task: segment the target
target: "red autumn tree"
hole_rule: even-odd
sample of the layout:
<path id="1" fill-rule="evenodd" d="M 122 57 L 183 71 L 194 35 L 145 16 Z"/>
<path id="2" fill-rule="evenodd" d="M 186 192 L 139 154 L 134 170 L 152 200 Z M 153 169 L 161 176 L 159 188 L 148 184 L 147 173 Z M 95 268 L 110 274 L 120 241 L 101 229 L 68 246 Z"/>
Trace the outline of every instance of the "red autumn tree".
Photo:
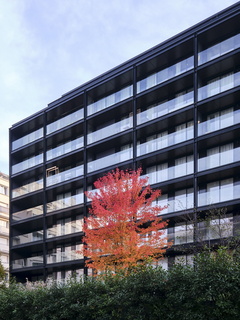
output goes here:
<path id="1" fill-rule="evenodd" d="M 87 258 L 86 265 L 98 272 L 116 272 L 120 270 L 127 272 L 139 264 L 146 264 L 150 261 L 161 258 L 168 245 L 168 242 L 163 230 L 167 224 L 158 216 L 163 209 L 158 206 L 152 206 L 152 202 L 160 195 L 160 190 L 153 190 L 147 184 L 148 178 L 140 178 L 141 170 L 133 171 L 122 171 L 117 169 L 100 178 L 93 184 L 98 192 L 86 192 L 87 197 L 92 200 L 89 217 L 85 219 L 84 228 L 85 235 L 83 240 L 85 244 L 84 247 L 84 254 Z"/>

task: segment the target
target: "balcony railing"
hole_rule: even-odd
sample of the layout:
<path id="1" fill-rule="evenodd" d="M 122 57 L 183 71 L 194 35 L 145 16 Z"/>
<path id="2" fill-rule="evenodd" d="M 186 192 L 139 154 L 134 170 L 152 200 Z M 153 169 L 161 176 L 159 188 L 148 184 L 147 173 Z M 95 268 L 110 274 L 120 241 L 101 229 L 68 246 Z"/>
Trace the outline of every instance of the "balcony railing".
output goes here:
<path id="1" fill-rule="evenodd" d="M 76 167 L 59 173 L 51 176 L 47 177 L 47 186 L 49 186 L 66 181 L 70 179 L 72 179 L 80 176 L 83 175 L 83 165 Z"/>
<path id="2" fill-rule="evenodd" d="M 30 168 L 40 164 L 43 163 L 43 154 L 40 154 L 36 156 L 25 160 L 12 166 L 12 174 L 14 174 Z"/>
<path id="3" fill-rule="evenodd" d="M 25 185 L 18 188 L 13 189 L 12 192 L 12 198 L 15 198 L 32 192 L 37 191 L 43 188 L 43 179 L 36 181 Z"/>
<path id="4" fill-rule="evenodd" d="M 38 206 L 31 208 L 16 212 L 12 214 L 12 217 L 14 221 L 17 221 L 34 217 L 35 216 L 42 215 L 43 213 L 43 206 L 41 205 L 39 206 Z"/>
<path id="5" fill-rule="evenodd" d="M 32 267 L 39 266 L 43 265 L 43 256 L 34 256 L 36 257 L 32 257 L 26 258 L 13 260 L 12 263 L 12 267 L 13 269 L 17 269 L 27 267 Z"/>
<path id="6" fill-rule="evenodd" d="M 31 242 L 40 241 L 43 239 L 43 230 L 40 230 L 40 231 L 24 234 L 12 237 L 12 245 L 14 246 Z"/>
<path id="7" fill-rule="evenodd" d="M 194 193 L 185 195 L 184 199 L 165 199 L 161 200 L 161 196 L 159 201 L 158 199 L 158 202 L 154 201 L 152 204 L 153 206 L 157 205 L 163 208 L 165 208 L 160 212 L 160 216 L 163 215 L 170 213 L 172 213 L 189 209 L 191 209 L 194 207 L 193 202 L 193 194 Z"/>
<path id="8" fill-rule="evenodd" d="M 84 195 L 83 193 L 79 193 L 79 194 L 72 196 L 64 198 L 50 202 L 47 205 L 47 213 L 71 207 L 77 205 L 82 204 L 84 201 Z"/>
<path id="9" fill-rule="evenodd" d="M 175 111 L 179 109 L 181 109 L 189 105 L 193 104 L 193 91 L 190 92 L 181 94 L 177 97 L 171 100 L 160 103 L 149 108 L 147 110 L 137 114 L 137 123 L 138 125 L 157 118 L 165 115 Z"/>
<path id="10" fill-rule="evenodd" d="M 150 179 L 147 181 L 151 184 L 159 183 L 165 181 L 188 175 L 193 173 L 193 161 L 189 161 L 189 162 L 178 165 L 160 170 L 149 173 L 148 173 L 144 176 L 146 176 Z"/>
<path id="11" fill-rule="evenodd" d="M 151 152 L 165 148 L 169 146 L 175 145 L 175 144 L 186 141 L 193 138 L 193 126 L 180 130 L 173 133 L 164 135 L 156 139 L 153 139 L 137 146 L 137 156 L 139 156 L 147 154 Z"/>
<path id="12" fill-rule="evenodd" d="M 82 119 L 83 119 L 83 109 L 80 109 L 68 115 L 53 122 L 47 125 L 47 135 L 61 129 L 74 123 Z"/>
<path id="13" fill-rule="evenodd" d="M 72 221 L 63 225 L 57 225 L 51 228 L 48 228 L 47 231 L 47 238 L 51 238 L 65 235 L 70 234 L 76 233 L 77 232 L 81 232 L 83 229 L 83 219 L 79 219 L 81 220 Z"/>
<path id="14" fill-rule="evenodd" d="M 19 148 L 30 143 L 39 139 L 43 137 L 43 128 L 41 128 L 37 130 L 18 139 L 12 142 L 12 150 L 18 149 Z"/>
<path id="15" fill-rule="evenodd" d="M 82 249 L 81 244 L 78 249 L 74 250 L 68 250 L 69 247 L 65 248 L 65 252 L 60 252 L 52 253 L 47 255 L 47 264 L 56 263 L 67 261 L 82 259 L 83 259 L 83 254 L 79 252 L 78 251 Z"/>
<path id="16" fill-rule="evenodd" d="M 50 160 L 58 157 L 68 153 L 76 150 L 83 147 L 83 137 L 80 137 L 76 139 L 68 142 L 57 147 L 49 150 L 47 152 L 47 160 Z"/>
<path id="17" fill-rule="evenodd" d="M 99 100 L 88 105 L 87 110 L 87 114 L 90 115 L 100 111 L 107 108 L 124 100 L 132 96 L 133 92 L 133 87 L 134 86 L 130 85 L 118 91 Z"/>
<path id="18" fill-rule="evenodd" d="M 236 72 L 238 73 L 231 73 L 220 78 L 215 79 L 211 81 L 211 83 L 199 88 L 198 91 L 198 101 L 205 99 L 220 93 L 231 89 L 240 85 L 240 72 Z"/>
<path id="19" fill-rule="evenodd" d="M 232 149 L 220 152 L 221 153 L 216 153 L 200 159 L 198 161 L 198 170 L 200 171 L 209 169 L 221 166 L 239 161 L 240 161 L 240 147 L 238 148 Z"/>
<path id="20" fill-rule="evenodd" d="M 220 117 L 215 117 L 204 122 L 198 124 L 198 134 L 199 136 L 212 132 L 231 126 L 236 124 L 240 123 L 240 110 L 235 110 L 237 111 L 226 112 L 226 113 L 219 116 Z"/>
<path id="21" fill-rule="evenodd" d="M 234 36 L 215 45 L 203 51 L 199 52 L 198 58 L 199 62 L 198 60 L 199 65 L 200 65 L 207 62 L 217 58 L 223 55 L 240 47 L 240 34 L 238 34 Z"/>
<path id="22" fill-rule="evenodd" d="M 87 138 L 87 142 L 88 144 L 93 143 L 100 140 L 113 135 L 124 131 L 127 130 L 133 126 L 133 119 L 134 118 L 130 117 L 126 119 L 125 119 L 111 125 L 105 127 L 94 132 L 88 134 Z"/>
<path id="23" fill-rule="evenodd" d="M 190 57 L 171 66 L 156 73 L 154 73 L 147 77 L 137 82 L 137 93 L 141 92 L 159 84 L 164 82 L 181 74 L 189 70 L 193 69 L 194 59 L 193 61 L 193 56 Z"/>
<path id="24" fill-rule="evenodd" d="M 240 198 L 240 185 L 238 184 L 234 185 L 231 183 L 220 187 L 218 186 L 207 191 L 199 191 L 198 194 L 198 206 L 213 205 L 211 204 L 219 203 L 227 201 L 235 200 Z"/>
<path id="25" fill-rule="evenodd" d="M 88 172 L 92 172 L 96 170 L 116 164 L 120 162 L 123 162 L 128 160 L 132 158 L 133 154 L 133 152 L 132 148 L 129 148 L 124 150 L 96 160 L 89 162 L 88 163 Z"/>

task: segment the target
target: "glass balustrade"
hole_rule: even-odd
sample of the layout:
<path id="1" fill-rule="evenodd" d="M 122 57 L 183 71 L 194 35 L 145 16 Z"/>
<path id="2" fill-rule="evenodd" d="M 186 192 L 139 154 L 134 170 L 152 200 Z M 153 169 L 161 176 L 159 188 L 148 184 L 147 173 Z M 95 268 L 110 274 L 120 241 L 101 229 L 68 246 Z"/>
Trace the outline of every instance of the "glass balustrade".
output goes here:
<path id="1" fill-rule="evenodd" d="M 182 164 L 157 171 L 151 172 L 146 174 L 144 177 L 148 177 L 149 178 L 148 182 L 151 184 L 159 183 L 164 181 L 173 179 L 193 173 L 193 161 Z"/>
<path id="2" fill-rule="evenodd" d="M 127 130 L 133 126 L 133 119 L 134 118 L 130 117 L 126 119 L 125 119 L 111 125 L 105 127 L 94 132 L 88 134 L 87 139 L 87 143 L 90 144 L 113 135 L 124 131 Z"/>
<path id="3" fill-rule="evenodd" d="M 55 148 L 48 150 L 46 154 L 47 160 L 50 160 L 56 158 L 65 154 L 76 150 L 83 147 L 84 141 L 83 142 L 83 137 L 80 137 L 76 139 L 63 144 Z"/>
<path id="4" fill-rule="evenodd" d="M 126 161 L 132 158 L 133 154 L 133 152 L 132 148 L 129 148 L 124 150 L 96 160 L 89 162 L 88 163 L 88 173 L 103 168 L 122 162 Z"/>
<path id="5" fill-rule="evenodd" d="M 232 149 L 223 151 L 218 153 L 215 153 L 205 157 L 199 159 L 198 162 L 198 170 L 200 171 L 209 169 L 221 166 L 239 161 L 240 161 L 240 147 L 238 148 Z"/>
<path id="6" fill-rule="evenodd" d="M 171 146 L 181 142 L 186 141 L 193 138 L 193 126 L 192 126 L 185 129 L 177 131 L 173 133 L 164 135 L 156 139 L 153 139 L 137 146 L 137 156 L 139 156 L 147 154 L 151 152 L 165 148 L 169 146 Z"/>
<path id="7" fill-rule="evenodd" d="M 192 243 L 194 240 L 194 225 L 190 223 L 188 224 L 184 223 L 186 224 L 180 224 L 175 226 L 174 229 L 174 234 L 172 234 L 172 237 L 174 241 L 174 244 L 177 245 L 188 243 Z"/>
<path id="8" fill-rule="evenodd" d="M 43 213 L 43 206 L 41 205 L 39 206 L 33 207 L 31 208 L 16 212 L 12 214 L 12 217 L 14 221 L 17 221 L 34 217 L 35 216 L 42 215 Z"/>
<path id="9" fill-rule="evenodd" d="M 12 263 L 12 268 L 15 269 L 23 268 L 27 267 L 42 266 L 43 264 L 43 256 L 34 256 L 32 257 L 26 258 L 13 260 Z"/>
<path id="10" fill-rule="evenodd" d="M 227 111 L 223 114 L 218 116 L 213 117 L 213 118 L 198 124 L 198 134 L 199 136 L 212 132 L 240 123 L 240 110 L 233 111 L 229 110 L 231 111 L 225 110 Z"/>
<path id="11" fill-rule="evenodd" d="M 227 53 L 236 49 L 240 47 L 240 34 L 238 34 L 234 36 L 215 45 L 207 49 L 200 52 L 199 51 L 198 60 L 198 64 L 200 65 L 207 62 L 212 60 Z"/>
<path id="12" fill-rule="evenodd" d="M 40 154 L 36 156 L 25 160 L 12 166 L 12 174 L 14 174 L 30 168 L 40 164 L 43 163 L 43 154 Z"/>
<path id="13" fill-rule="evenodd" d="M 165 101 L 149 108 L 147 110 L 137 114 L 137 123 L 138 125 L 157 118 L 185 107 L 189 105 L 193 104 L 193 91 L 190 92 L 181 94 L 175 98 L 171 100 Z"/>
<path id="14" fill-rule="evenodd" d="M 84 201 L 84 195 L 83 193 L 79 193 L 79 194 L 72 196 L 64 198 L 50 202 L 47 205 L 47 213 L 53 212 L 54 211 L 63 209 L 71 207 L 77 205 L 82 204 Z"/>
<path id="15" fill-rule="evenodd" d="M 57 252 L 51 253 L 47 255 L 47 264 L 56 263 L 67 261 L 82 259 L 83 259 L 83 254 L 78 251 L 81 251 L 82 249 L 82 245 L 78 245 L 78 248 L 74 250 L 71 250 L 71 247 L 64 247 L 61 252 Z"/>
<path id="16" fill-rule="evenodd" d="M 238 73 L 231 73 L 222 77 L 216 78 L 206 85 L 198 89 L 198 101 L 208 98 L 212 96 L 220 93 L 233 88 L 240 85 L 240 72 L 236 72 Z"/>
<path id="17" fill-rule="evenodd" d="M 47 229 L 47 238 L 51 238 L 61 236 L 78 232 L 82 232 L 83 228 L 83 219 L 79 219 L 77 220 L 76 220 L 64 223 L 59 223 L 50 228 Z"/>
<path id="18" fill-rule="evenodd" d="M 24 136 L 12 142 L 12 150 L 14 150 L 26 145 L 43 137 L 43 128 L 41 128 Z"/>
<path id="19" fill-rule="evenodd" d="M 82 119 L 84 114 L 83 111 L 83 109 L 80 109 L 68 115 L 53 122 L 47 125 L 47 135 L 61 129 L 74 123 Z"/>
<path id="20" fill-rule="evenodd" d="M 12 245 L 14 246 L 23 244 L 31 242 L 39 241 L 43 240 L 43 230 L 39 230 L 41 231 L 37 231 L 30 233 L 19 235 L 12 237 Z"/>
<path id="21" fill-rule="evenodd" d="M 133 92 L 133 87 L 134 86 L 130 85 L 118 91 L 99 100 L 88 105 L 87 110 L 87 114 L 90 115 L 100 111 L 111 106 L 128 98 L 132 96 Z"/>
<path id="22" fill-rule="evenodd" d="M 36 181 L 25 185 L 18 188 L 13 189 L 12 192 L 12 198 L 15 198 L 32 192 L 37 191 L 43 188 L 43 179 Z"/>
<path id="23" fill-rule="evenodd" d="M 190 57 L 169 67 L 153 74 L 137 82 L 137 93 L 139 93 L 150 88 L 166 81 L 183 73 L 189 70 L 193 69 L 194 61 L 193 56 Z"/>
<path id="24" fill-rule="evenodd" d="M 80 166 L 67 170 L 51 176 L 47 177 L 47 186 L 49 186 L 66 181 L 70 179 L 73 179 L 82 175 L 83 175 L 83 165 L 80 165 Z"/>
<path id="25" fill-rule="evenodd" d="M 221 203 L 221 202 L 234 200 L 240 198 L 240 186 L 239 182 L 234 183 L 230 181 L 230 182 L 226 181 L 222 180 L 224 181 L 219 181 L 208 184 L 206 190 L 200 190 L 198 193 L 198 205 L 200 206 L 211 205 L 215 203 Z M 229 180 L 233 180 L 231 179 L 226 179 Z"/>
<path id="26" fill-rule="evenodd" d="M 180 200 L 176 198 L 177 199 L 167 199 L 155 201 L 151 204 L 154 206 L 155 205 L 161 206 L 159 207 L 165 208 L 160 212 L 160 216 L 163 215 L 170 213 L 172 213 L 185 210 L 188 209 L 192 209 L 193 207 L 193 193 L 185 195 L 185 196 L 186 197 Z"/>

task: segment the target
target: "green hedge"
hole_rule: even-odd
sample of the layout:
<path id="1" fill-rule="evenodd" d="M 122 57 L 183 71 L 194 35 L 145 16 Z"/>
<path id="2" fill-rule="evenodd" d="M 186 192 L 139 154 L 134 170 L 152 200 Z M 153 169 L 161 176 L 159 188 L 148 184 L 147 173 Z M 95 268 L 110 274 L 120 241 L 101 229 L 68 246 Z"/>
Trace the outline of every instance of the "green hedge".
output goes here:
<path id="1" fill-rule="evenodd" d="M 150 268 L 133 273 L 127 277 L 115 276 L 109 276 L 101 280 L 89 278 L 82 282 L 71 281 L 64 286 L 55 284 L 50 287 L 40 286 L 34 289 L 28 289 L 18 284 L 12 284 L 8 287 L 0 289 L 0 320 L 89 320 L 93 319 L 104 320 L 112 319 L 133 320 L 153 320 L 157 319 L 196 320 L 240 320 L 240 263 L 236 261 L 223 250 L 219 250 L 215 257 L 207 253 L 199 255 L 196 259 L 193 267 L 176 265 L 166 272 L 160 268 L 154 269 Z"/>

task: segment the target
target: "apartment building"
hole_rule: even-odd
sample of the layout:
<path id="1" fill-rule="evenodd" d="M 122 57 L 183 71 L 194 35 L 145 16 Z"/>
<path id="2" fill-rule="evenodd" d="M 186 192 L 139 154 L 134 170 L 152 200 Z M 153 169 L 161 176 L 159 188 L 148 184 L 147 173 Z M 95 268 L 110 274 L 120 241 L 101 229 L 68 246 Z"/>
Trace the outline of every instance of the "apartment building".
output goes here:
<path id="1" fill-rule="evenodd" d="M 226 208 L 226 218 L 212 221 L 217 225 L 228 224 L 229 236 L 237 234 L 239 226 L 240 170 L 240 2 L 230 7 L 90 81 L 68 92 L 42 110 L 13 125 L 10 131 L 10 260 L 10 272 L 19 281 L 53 278 L 59 280 L 64 279 L 73 274 L 79 276 L 87 272 L 84 266 L 84 257 L 77 253 L 81 246 L 83 218 L 87 215 L 89 202 L 83 191 L 93 190 L 93 182 L 107 172 L 117 167 L 124 169 L 143 167 L 143 175 L 147 175 L 153 188 L 160 188 L 163 194 L 156 203 L 169 206 L 161 214 L 170 221 L 167 231 L 175 246 L 194 242 L 194 238 L 184 217 L 196 212 L 204 212 L 212 208 Z M 216 235 L 203 225 L 202 229 L 203 239 L 211 241 Z M 177 257 L 170 253 L 161 263 L 166 269 Z"/>
<path id="2" fill-rule="evenodd" d="M 0 172 L 0 260 L 6 272 L 6 277 L 8 277 L 9 269 L 9 179 L 8 175 L 4 174 L 5 173 Z"/>

